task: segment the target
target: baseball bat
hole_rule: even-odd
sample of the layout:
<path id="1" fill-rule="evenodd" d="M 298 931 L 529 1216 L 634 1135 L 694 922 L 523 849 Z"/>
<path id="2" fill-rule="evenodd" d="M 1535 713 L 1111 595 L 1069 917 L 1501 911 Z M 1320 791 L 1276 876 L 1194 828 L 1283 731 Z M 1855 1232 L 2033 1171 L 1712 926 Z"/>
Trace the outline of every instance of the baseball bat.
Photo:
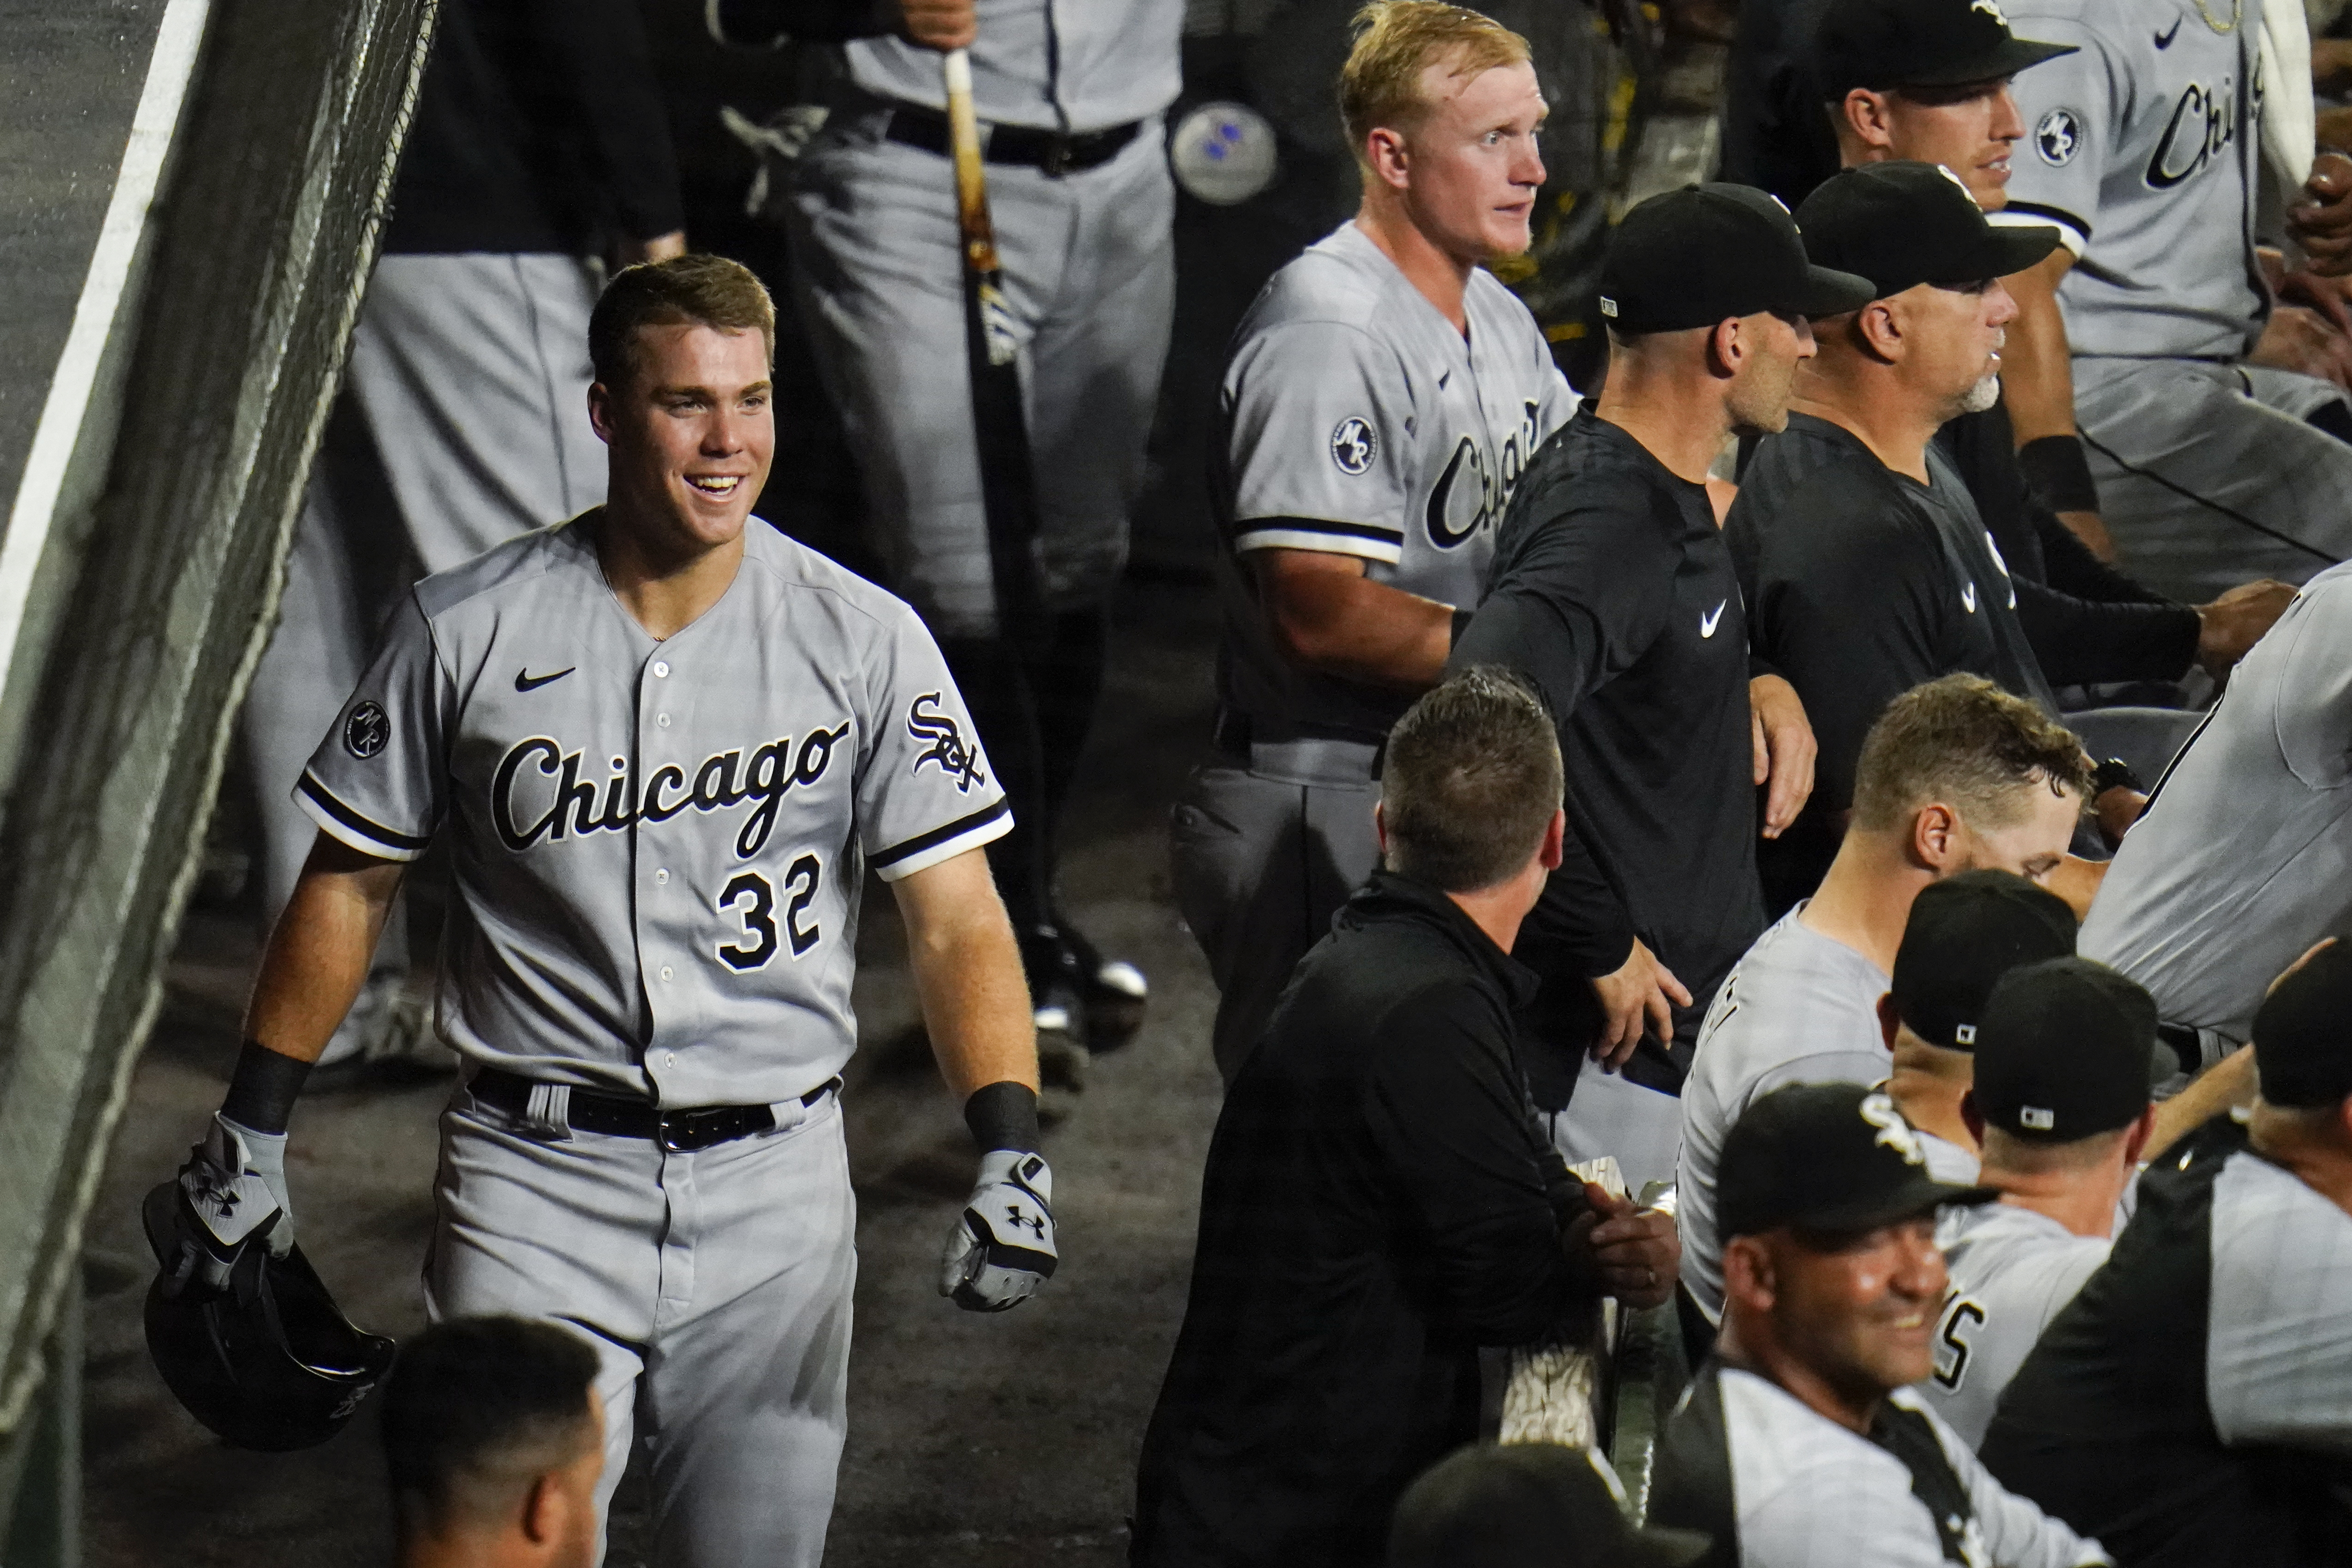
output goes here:
<path id="1" fill-rule="evenodd" d="M 1001 638 L 1017 639 L 1042 632 L 1033 545 L 1039 530 L 1033 455 L 1024 417 L 1016 340 L 993 235 L 968 53 L 961 48 L 944 54 L 943 67 L 961 239 L 973 422 Z"/>

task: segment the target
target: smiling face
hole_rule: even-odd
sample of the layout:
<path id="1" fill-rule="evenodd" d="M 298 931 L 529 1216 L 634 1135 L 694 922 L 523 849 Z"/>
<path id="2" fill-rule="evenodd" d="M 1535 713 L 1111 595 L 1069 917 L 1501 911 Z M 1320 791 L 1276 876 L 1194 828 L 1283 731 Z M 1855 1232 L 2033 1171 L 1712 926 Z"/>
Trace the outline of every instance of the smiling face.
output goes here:
<path id="1" fill-rule="evenodd" d="M 1851 1236 L 1800 1237 L 1783 1229 L 1757 1239 L 1769 1255 L 1770 1312 L 1775 1337 L 1785 1352 L 1852 1405 L 1864 1407 L 1891 1390 L 1922 1381 L 1933 1372 L 1933 1331 L 1948 1282 L 1945 1260 L 1935 1242 L 1935 1218 L 1932 1213 Z"/>
<path id="2" fill-rule="evenodd" d="M 1532 66 L 1523 63 L 1493 68 L 1467 77 L 1453 75 L 1449 57 L 1423 67 L 1419 80 L 1423 109 L 1407 130 L 1374 129 L 1368 139 L 1368 158 L 1376 177 L 1395 187 L 1415 226 L 1437 247 L 1468 266 L 1499 256 L 1522 254 L 1531 246 L 1530 216 L 1545 172 L 1536 139 L 1548 111 Z"/>
<path id="3" fill-rule="evenodd" d="M 2011 151 L 2026 130 L 2007 78 L 1954 88 L 1901 89 L 1884 95 L 1888 157 L 1942 164 L 1958 175 L 1980 207 L 1990 213 L 2005 206 Z"/>
<path id="4" fill-rule="evenodd" d="M 770 471 L 774 444 L 770 371 L 763 336 L 757 330 L 726 331 L 694 321 L 638 328 L 621 385 L 598 382 L 590 391 L 591 423 L 610 449 L 607 517 L 639 536 L 649 553 L 660 559 L 688 559 L 737 541 Z"/>

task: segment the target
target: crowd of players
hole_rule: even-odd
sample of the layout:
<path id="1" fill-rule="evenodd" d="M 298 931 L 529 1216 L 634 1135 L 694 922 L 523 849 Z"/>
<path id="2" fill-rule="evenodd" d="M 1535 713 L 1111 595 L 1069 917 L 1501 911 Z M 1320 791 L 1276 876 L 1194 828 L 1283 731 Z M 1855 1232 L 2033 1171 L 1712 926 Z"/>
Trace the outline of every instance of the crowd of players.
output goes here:
<path id="1" fill-rule="evenodd" d="M 2352 950 L 2329 945 L 2352 902 L 2352 173 L 2265 103 L 2265 73 L 2302 67 L 2300 18 L 2103 0 L 1835 0 L 1744 11 L 1727 168 L 1754 183 L 1694 185 L 1636 205 L 1617 225 L 1601 273 L 1606 379 L 1580 402 L 1526 308 L 1485 269 L 1526 248 L 1547 108 L 1524 40 L 1435 0 L 1379 0 L 1358 17 L 1338 109 L 1363 174 L 1359 214 L 1283 267 L 1235 333 L 1213 455 L 1223 611 L 1211 748 L 1175 809 L 1176 897 L 1221 995 L 1212 1050 L 1228 1092 L 1210 1151 L 1192 1295 L 1145 1436 L 1132 1559 L 1140 1565 L 1592 1563 L 2325 1563 L 2352 1541 Z M 693 666 L 697 622 L 752 570 L 779 603 L 853 607 L 777 633 L 820 671 L 851 665 L 838 810 L 915 928 L 919 988 L 983 1161 L 941 1292 L 1002 1310 L 1054 1271 L 1035 1066 L 1004 1020 L 1034 1022 L 1050 1076 L 1120 1042 L 1148 995 L 1076 929 L 1055 895 L 1055 828 L 1095 704 L 1165 347 L 1171 199 L 1156 117 L 1175 95 L 1173 5 L 712 0 L 710 23 L 736 41 L 832 40 L 790 196 L 794 304 L 844 412 L 892 589 L 919 617 L 799 549 L 740 530 L 764 476 L 772 318 L 749 274 L 688 256 L 628 12 L 570 31 L 574 140 L 553 162 L 499 77 L 536 24 L 477 3 L 451 7 L 354 350 L 346 395 L 299 533 L 286 618 L 245 721 L 257 777 L 302 780 L 270 823 L 268 915 L 278 923 L 222 1115 L 183 1175 L 182 1272 L 291 1239 L 286 1119 L 313 1062 L 415 1051 L 428 1030 L 404 988 L 395 864 L 452 832 L 463 915 L 438 1037 L 468 1059 L 440 1186 L 434 1330 L 394 1377 L 383 1426 L 411 1563 L 593 1561 L 628 1450 L 633 1398 L 670 1406 L 654 1442 L 665 1562 L 815 1561 L 842 1432 L 846 1176 L 746 1174 L 830 1115 L 852 1030 L 838 942 L 795 979 L 758 977 L 855 922 L 855 887 L 670 862 L 729 925 L 707 1004 L 676 1002 L 645 868 L 503 869 L 522 739 L 500 764 L 485 739 L 517 697 L 586 671 L 540 702 L 616 734 L 644 719 L 672 727 L 651 686 L 603 712 L 597 682 L 623 667 L 714 694 L 673 741 L 636 730 L 575 836 L 735 809 L 739 752 L 660 806 L 652 748 L 684 737 L 719 708 L 768 716 L 766 684 Z M 969 391 L 937 358 L 962 331 L 936 54 L 971 46 L 1031 392 L 1038 625 L 1003 622 Z M 1659 1437 L 1646 1514 L 1633 1532 L 1599 1459 L 1537 1448 L 1472 1448 L 1491 1388 L 1480 1349 L 1588 1340 L 1603 1300 L 1672 1312 L 1696 1373 Z M 770 1248 L 832 1271 L 703 1309 L 685 1249 L 711 1278 Z M 605 465 L 556 411 L 592 380 L 612 495 L 596 520 L 515 540 L 603 495 Z M 579 928 L 634 947 L 646 975 L 563 967 Z M 598 570 L 641 635 L 576 631 Z M 776 707 L 813 792 L 837 742 Z M 762 1056 L 761 1009 L 782 997 L 815 1042 Z M 583 1248 L 583 1318 L 534 1249 Z M 565 258 L 596 240 L 623 271 L 604 299 Z M 825 1206 L 815 1240 L 759 1228 L 777 1204 Z M 561 758 L 558 842 L 581 758 Z M 1633 1196 L 1577 1177 L 1608 1160 Z"/>

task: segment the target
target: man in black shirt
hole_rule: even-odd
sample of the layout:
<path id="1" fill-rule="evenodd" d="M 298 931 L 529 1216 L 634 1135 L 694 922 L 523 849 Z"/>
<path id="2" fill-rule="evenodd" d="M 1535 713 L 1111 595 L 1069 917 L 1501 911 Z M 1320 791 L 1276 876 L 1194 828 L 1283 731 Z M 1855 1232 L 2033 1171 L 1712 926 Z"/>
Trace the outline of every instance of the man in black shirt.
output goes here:
<path id="1" fill-rule="evenodd" d="M 1307 958 L 1228 1091 L 1208 1157 L 1190 1304 L 1140 1459 L 1131 1561 L 1138 1564 L 1351 1565 L 1381 1561 L 1392 1504 L 1416 1474 L 1477 1433 L 1478 1347 L 1549 1341 L 1580 1331 L 1605 1291 L 1636 1306 L 1664 1301 L 1675 1284 L 1673 1223 L 1575 1182 L 1545 1144 L 1525 1101 L 1512 1016 L 1535 982 L 1507 954 L 1560 849 L 1559 760 L 1549 719 L 1534 695 L 1502 671 L 1469 670 L 1420 699 L 1391 732 L 1378 811 L 1384 862 Z"/>
<path id="2" fill-rule="evenodd" d="M 1781 428 L 1797 365 L 1813 351 L 1808 317 L 1853 309 L 1871 291 L 1864 279 L 1811 265 L 1786 208 L 1749 188 L 1717 183 L 1668 193 L 1634 207 L 1614 235 L 1601 275 L 1601 310 L 1612 323 L 1606 389 L 1543 446 L 1521 479 L 1500 531 L 1486 596 L 1454 645 L 1454 664 L 1499 663 L 1530 674 L 1555 715 L 1566 771 L 1567 846 L 1519 954 L 1545 980 L 1530 1018 L 1530 1079 L 1556 1144 L 1572 1160 L 1613 1155 L 1633 1187 L 1671 1178 L 1679 1131 L 1678 1090 L 1713 990 L 1765 925 L 1756 881 L 1757 786 L 1769 781 L 1762 831 L 1774 834 L 1794 819 L 1811 787 L 1813 740 L 1787 682 L 1767 673 L 1752 680 L 1742 599 L 1703 481 L 1730 434 Z"/>
<path id="3" fill-rule="evenodd" d="M 2277 982 L 2252 1021 L 2259 1094 L 2248 1121 L 2217 1118 L 2140 1177 L 2137 1209 L 2105 1263 L 2051 1324 L 2004 1391 L 1979 1451 L 1990 1472 L 2079 1530 L 2095 1531 L 2122 1562 L 2158 1568 L 2235 1563 L 2285 1568 L 2343 1563 L 2352 1534 L 2352 950 L 2331 938 Z"/>
<path id="4" fill-rule="evenodd" d="M 1912 686 L 1958 671 L 1984 675 L 2056 717 L 2056 704 L 2019 619 L 2017 591 L 1967 489 L 1931 438 L 1949 418 L 1992 402 L 2003 329 L 2015 309 L 1999 281 L 2058 244 L 2054 228 L 1990 227 L 1957 176 L 1936 165 L 1884 162 L 1844 172 L 1823 184 L 1801 209 L 1809 251 L 1823 264 L 1836 258 L 1873 280 L 1877 298 L 1824 329 L 1820 357 L 1803 378 L 1787 431 L 1758 444 L 1726 523 L 1726 536 L 1749 609 L 1755 653 L 1793 682 L 1820 737 L 1819 786 L 1795 830 L 1764 852 L 1767 902 L 1779 910 L 1811 894 L 1834 855 L 1850 807 L 1863 737 L 1891 699 Z M 2051 884 L 2081 910 L 2089 903 L 2088 867 L 2072 863 Z"/>

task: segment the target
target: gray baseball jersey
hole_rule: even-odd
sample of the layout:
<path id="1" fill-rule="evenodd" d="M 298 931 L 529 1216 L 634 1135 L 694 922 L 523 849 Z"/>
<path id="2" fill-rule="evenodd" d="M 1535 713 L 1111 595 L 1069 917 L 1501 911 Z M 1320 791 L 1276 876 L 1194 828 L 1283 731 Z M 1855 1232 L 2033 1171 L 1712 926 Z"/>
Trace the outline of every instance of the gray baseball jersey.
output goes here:
<path id="1" fill-rule="evenodd" d="M 1168 107 L 1181 89 L 1179 38 L 1185 9 L 1182 0 L 976 0 L 977 38 L 970 49 L 975 108 L 982 121 L 1083 133 L 1146 118 Z M 843 45 L 850 79 L 866 93 L 936 108 L 945 107 L 940 54 L 887 34 Z"/>
<path id="2" fill-rule="evenodd" d="M 2111 1240 L 2076 1236 L 2055 1220 L 2032 1210 L 2004 1202 L 1946 1210 L 1937 1233 L 1951 1281 L 1937 1329 L 1934 1374 L 1918 1390 L 1936 1412 L 1973 1448 L 1980 1444 L 2000 1394 L 2050 1322 L 2109 1255 Z"/>
<path id="3" fill-rule="evenodd" d="M 2100 1548 L 1993 1479 L 1966 1444 L 1908 1388 L 1890 1393 L 1866 1434 L 1843 1427 L 1755 1373 L 1710 1361 L 1670 1418 L 1653 1486 L 1651 1520 L 1661 1524 L 1708 1530 L 1718 1536 L 1718 1551 L 1706 1560 L 1753 1568 L 2070 1568 L 2109 1562 Z"/>
<path id="4" fill-rule="evenodd" d="M 1800 1082 L 1874 1083 L 1887 1077 L 1892 1062 L 1875 1009 L 1891 982 L 1870 958 L 1802 924 L 1801 903 L 1761 936 L 1721 986 L 1700 1030 L 1693 1066 L 1681 1095 L 1682 1135 L 1676 1171 L 1677 1221 L 1683 1250 L 1681 1281 L 1710 1321 L 1718 1320 L 1722 1309 L 1721 1241 L 1715 1229 L 1715 1175 L 1725 1138 L 1750 1103 L 1774 1089 Z"/>
<path id="5" fill-rule="evenodd" d="M 2060 287 L 2070 346 L 2076 356 L 2234 359 L 2246 352 L 2261 331 L 2270 302 L 2253 257 L 2253 205 L 2260 172 L 2260 6 L 2242 0 L 2031 0 L 2008 9 L 2019 36 L 2079 47 L 2079 52 L 2021 72 L 2011 86 L 2028 133 L 2013 155 L 2007 209 L 1992 221 L 2055 225 L 2078 259 Z"/>
<path id="6" fill-rule="evenodd" d="M 2215 1183 L 2210 1223 L 2211 1294 L 2207 1325 L 2206 1390 L 2215 1431 L 2228 1446 L 2272 1444 L 2352 1458 L 2352 1216 L 2284 1168 L 2248 1150 L 2231 1154 Z"/>
<path id="7" fill-rule="evenodd" d="M 839 1071 L 856 1043 L 850 996 L 859 894 L 866 867 L 896 880 L 1006 832 L 1010 813 L 930 635 L 899 601 L 753 520 L 735 582 L 695 623 L 658 643 L 609 592 L 587 533 L 578 521 L 523 536 L 417 586 L 297 788 L 302 805 L 324 831 L 368 855 L 410 861 L 446 828 L 456 894 L 440 975 L 441 1037 L 467 1059 L 555 1083 L 635 1094 L 669 1106 L 792 1101 Z"/>
<path id="8" fill-rule="evenodd" d="M 2352 563 L 2313 578 L 2273 627 L 2236 668 L 2225 696 L 2175 760 L 2113 862 L 2081 933 L 2079 951 L 2123 972 L 2151 990 L 2163 1019 L 2245 1040 L 2265 989 L 2313 941 L 2344 929 L 2352 914 Z"/>
<path id="9" fill-rule="evenodd" d="M 1370 580 L 1460 608 L 1475 605 L 1493 555 L 1495 533 L 1518 476 L 1535 451 L 1572 413 L 1573 397 L 1528 309 L 1485 268 L 1473 270 L 1465 292 L 1466 340 L 1351 221 L 1276 272 L 1237 329 L 1221 391 L 1222 437 L 1214 494 L 1225 536 L 1225 642 L 1219 672 L 1224 699 L 1250 715 L 1385 734 L 1405 698 L 1296 667 L 1273 646 L 1244 556 L 1262 549 L 1290 549 L 1360 557 Z"/>

